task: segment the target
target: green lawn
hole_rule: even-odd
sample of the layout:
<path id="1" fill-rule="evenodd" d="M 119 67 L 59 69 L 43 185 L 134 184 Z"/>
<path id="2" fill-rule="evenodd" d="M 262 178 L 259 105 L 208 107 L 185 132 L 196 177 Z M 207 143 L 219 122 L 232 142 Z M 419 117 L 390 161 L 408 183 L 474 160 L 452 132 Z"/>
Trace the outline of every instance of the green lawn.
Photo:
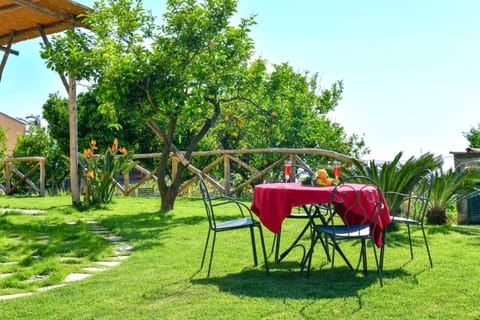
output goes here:
<path id="1" fill-rule="evenodd" d="M 300 250 L 293 251 L 282 263 L 276 265 L 270 255 L 270 274 L 266 275 L 263 264 L 254 268 L 247 230 L 219 234 L 210 278 L 206 278 L 206 269 L 198 271 L 207 231 L 202 202 L 197 199 L 178 199 L 174 210 L 168 213 L 159 213 L 160 200 L 156 198 L 115 198 L 113 203 L 105 208 L 79 212 L 70 207 L 70 197 L 18 198 L 2 196 L 0 200 L 0 207 L 46 209 L 45 214 L 27 215 L 16 212 L 0 213 L 0 262 L 15 259 L 23 261 L 14 271 L 18 275 L 15 281 L 0 278 L 0 295 L 30 290 L 62 281 L 62 276 L 100 259 L 108 259 L 112 254 L 112 248 L 103 238 L 87 232 L 88 221 L 97 221 L 113 234 L 120 236 L 135 248 L 130 257 L 117 266 L 78 282 L 69 283 L 62 287 L 20 298 L 0 301 L 1 319 L 342 319 L 480 319 L 480 279 L 480 228 L 476 226 L 427 226 L 434 266 L 430 269 L 420 232 L 415 232 L 415 259 L 411 261 L 406 237 L 403 228 L 388 235 L 384 276 L 384 288 L 380 287 L 374 267 L 373 256 L 369 257 L 369 276 L 355 274 L 348 270 L 340 259 L 334 274 L 334 284 L 330 287 L 330 269 L 321 250 L 315 251 L 313 271 L 309 279 L 299 274 Z M 286 246 L 300 228 L 299 221 L 288 220 L 284 225 L 281 242 Z M 48 283 L 26 284 L 23 280 L 30 275 L 38 272 L 51 275 Z M 57 258 L 62 255 L 80 256 L 79 263 L 64 263 Z M 359 247 L 345 245 L 344 250 L 354 261 Z M 264 228 L 268 252 L 274 235 Z M 12 245 L 12 237 L 22 237 L 22 245 Z M 40 259 L 33 260 L 27 257 L 42 252 Z M 49 239 L 38 240 L 38 234 L 49 234 Z M 4 274 L 6 266 L 0 266 L 0 271 Z M 220 212 L 225 217 L 229 214 Z"/>

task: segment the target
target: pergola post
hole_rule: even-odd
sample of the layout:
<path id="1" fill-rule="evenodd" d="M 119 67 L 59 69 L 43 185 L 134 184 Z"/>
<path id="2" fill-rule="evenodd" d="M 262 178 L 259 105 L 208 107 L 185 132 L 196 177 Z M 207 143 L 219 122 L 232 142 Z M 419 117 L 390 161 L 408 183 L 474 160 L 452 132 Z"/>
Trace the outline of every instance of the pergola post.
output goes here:
<path id="1" fill-rule="evenodd" d="M 76 101 L 76 79 L 70 75 L 68 81 L 65 75 L 59 72 L 59 75 L 68 93 L 69 124 L 69 137 L 70 145 L 69 143 L 70 167 L 70 187 L 72 195 L 72 202 L 75 204 L 80 202 L 80 182 L 78 170 L 78 122 L 77 124 L 78 113 Z M 43 27 L 39 26 L 38 28 L 45 45 L 49 45 L 49 42 Z"/>
<path id="2" fill-rule="evenodd" d="M 70 75 L 69 80 L 69 87 L 68 91 L 69 99 L 69 123 L 70 153 L 70 172 L 72 199 L 73 204 L 80 202 L 80 184 L 78 170 L 78 127 L 77 118 L 76 89 L 76 81 L 74 77 Z"/>

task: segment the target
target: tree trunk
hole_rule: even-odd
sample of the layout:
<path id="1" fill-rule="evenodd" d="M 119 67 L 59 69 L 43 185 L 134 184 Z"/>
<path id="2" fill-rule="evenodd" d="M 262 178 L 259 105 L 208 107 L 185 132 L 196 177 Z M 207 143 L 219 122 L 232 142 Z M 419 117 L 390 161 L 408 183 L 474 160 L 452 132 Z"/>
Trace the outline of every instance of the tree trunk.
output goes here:
<path id="1" fill-rule="evenodd" d="M 70 182 L 71 186 L 72 200 L 73 204 L 76 204 L 80 202 L 80 188 L 78 170 L 78 131 L 77 116 L 76 93 L 76 81 L 74 77 L 70 76 L 68 92 L 69 96 L 69 127 L 70 149 Z"/>
<path id="2" fill-rule="evenodd" d="M 161 195 L 161 211 L 164 212 L 170 211 L 174 209 L 174 205 L 176 198 L 176 192 L 172 192 L 171 187 L 168 187 L 167 192 L 163 195 Z"/>
<path id="3" fill-rule="evenodd" d="M 446 208 L 440 208 L 436 207 L 434 208 L 430 208 L 427 212 L 427 221 L 432 224 L 441 225 L 446 224 L 447 222 Z"/>

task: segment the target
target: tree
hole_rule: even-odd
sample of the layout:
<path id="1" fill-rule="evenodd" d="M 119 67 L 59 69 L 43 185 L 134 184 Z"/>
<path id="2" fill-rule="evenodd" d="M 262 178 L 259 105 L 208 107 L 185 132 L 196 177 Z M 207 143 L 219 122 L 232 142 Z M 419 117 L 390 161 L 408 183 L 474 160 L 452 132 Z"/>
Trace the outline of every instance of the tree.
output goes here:
<path id="1" fill-rule="evenodd" d="M 239 141 L 227 141 L 232 137 L 236 139 L 240 136 L 231 131 L 219 139 L 209 134 L 221 116 L 226 117 L 232 109 L 242 117 L 236 123 L 240 127 L 254 116 L 255 121 L 247 128 L 257 131 L 255 125 L 261 125 L 266 131 L 274 129 L 275 133 L 265 144 L 269 146 L 288 145 L 299 133 L 293 129 L 285 133 L 285 124 L 277 121 L 279 115 L 297 111 L 296 104 L 301 105 L 301 115 L 316 115 L 309 125 L 313 126 L 309 140 L 316 145 L 326 145 L 330 141 L 337 141 L 346 146 L 343 128 L 325 119 L 325 112 L 335 106 L 341 95 L 341 83 L 335 84 L 331 90 L 318 91 L 316 80 L 293 72 L 288 65 L 279 65 L 275 73 L 268 75 L 262 68 L 261 63 L 252 64 L 253 42 L 249 35 L 249 28 L 255 23 L 253 17 L 241 20 L 238 26 L 231 26 L 230 20 L 236 11 L 237 0 L 167 0 L 163 26 L 155 26 L 153 17 L 143 9 L 141 1 L 125 0 L 103 0 L 96 3 L 94 10 L 88 13 L 84 21 L 90 26 L 91 32 L 77 30 L 78 36 L 70 36 L 75 42 L 74 48 L 82 48 L 74 53 L 79 58 L 77 68 L 84 68 L 96 85 L 101 102 L 132 114 L 141 114 L 146 124 L 161 141 L 160 151 L 162 155 L 157 171 L 162 210 L 169 210 L 173 208 L 177 193 L 186 175 L 185 169 L 189 166 L 192 153 L 205 142 L 217 140 L 221 146 L 237 145 Z M 56 52 L 66 50 L 62 42 L 49 48 L 49 58 L 60 66 L 65 56 Z M 176 163 L 175 176 L 170 175 L 168 164 L 169 156 L 173 153 L 180 161 Z M 307 118 L 301 120 L 291 117 L 288 123 L 293 128 L 308 122 Z M 322 135 L 322 130 L 331 126 L 331 130 Z M 239 138 L 249 141 L 247 135 Z"/>
<path id="2" fill-rule="evenodd" d="M 92 12 L 88 13 L 85 22 L 91 27 L 92 33 L 85 33 L 72 39 L 88 40 L 90 50 L 83 50 L 83 62 L 95 64 L 93 77 L 97 82 L 103 98 L 117 108 L 127 108 L 133 112 L 141 112 L 147 125 L 162 141 L 162 158 L 157 169 L 159 190 L 161 195 L 163 211 L 172 209 L 182 180 L 182 173 L 189 164 L 191 154 L 218 118 L 223 104 L 236 96 L 235 87 L 241 77 L 252 54 L 253 44 L 247 33 L 254 20 L 244 19 L 237 28 L 228 24 L 236 9 L 236 0 L 215 0 L 198 3 L 194 1 L 168 0 L 164 25 L 156 29 L 153 24 L 153 17 L 142 8 L 141 1 L 122 0 L 118 1 L 99 1 Z M 196 128 L 193 139 L 188 143 L 184 157 L 178 153 L 176 137 L 177 130 L 181 125 Z M 168 176 L 167 163 L 171 151 L 181 159 L 178 165 L 177 175 L 170 180 L 162 178 Z M 56 57 L 55 50 L 66 50 L 61 46 L 51 46 L 49 57 Z"/>
<path id="3" fill-rule="evenodd" d="M 469 147 L 474 148 L 480 148 L 480 123 L 476 129 L 472 127 L 468 132 L 465 132 L 463 133 L 465 138 L 469 141 Z"/>
<path id="4" fill-rule="evenodd" d="M 98 90 L 94 87 L 88 91 L 78 95 L 78 137 L 80 149 L 88 145 L 92 139 L 97 141 L 98 146 L 108 146 L 116 138 L 132 153 L 147 153 L 157 149 L 160 144 L 159 140 L 152 131 L 145 126 L 145 122 L 139 113 L 130 113 L 123 109 L 115 110 L 111 104 L 102 104 L 99 100 Z M 69 155 L 68 118 L 68 100 L 56 94 L 50 94 L 43 106 L 43 118 L 48 122 L 49 134 L 57 143 L 59 147 L 65 155 Z"/>

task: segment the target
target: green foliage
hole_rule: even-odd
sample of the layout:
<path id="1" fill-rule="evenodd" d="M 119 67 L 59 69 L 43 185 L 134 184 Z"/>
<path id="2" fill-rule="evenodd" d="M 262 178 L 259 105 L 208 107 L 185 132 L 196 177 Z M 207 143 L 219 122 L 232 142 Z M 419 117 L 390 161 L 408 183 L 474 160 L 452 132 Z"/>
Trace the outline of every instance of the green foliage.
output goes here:
<path id="1" fill-rule="evenodd" d="M 463 133 L 465 138 L 469 141 L 469 147 L 476 148 L 480 148 L 480 123 L 476 129 L 472 127 L 468 132 L 465 132 Z"/>
<path id="2" fill-rule="evenodd" d="M 121 108 L 116 108 L 111 104 L 107 103 L 101 104 L 99 100 L 99 96 L 98 89 L 94 88 L 86 92 L 79 94 L 77 99 L 78 113 L 77 117 L 79 145 L 88 145 L 91 139 L 95 139 L 98 145 L 108 145 L 114 138 L 118 138 L 131 153 L 149 153 L 155 151 L 160 147 L 159 140 L 152 131 L 146 128 L 144 119 L 142 115 L 138 113 L 132 113 L 125 109 Z M 64 156 L 69 154 L 68 102 L 66 98 L 62 98 L 57 94 L 51 94 L 43 106 L 43 118 L 48 122 L 49 134 L 57 143 Z"/>
<path id="3" fill-rule="evenodd" d="M 413 156 L 402 162 L 400 160 L 404 152 L 399 152 L 392 161 L 385 162 L 381 164 L 376 163 L 373 159 L 366 165 L 357 160 L 353 160 L 354 168 L 347 174 L 352 175 L 361 175 L 368 176 L 374 180 L 384 192 L 392 191 L 398 193 L 409 194 L 413 187 L 424 175 L 429 170 L 434 171 L 440 168 L 442 164 L 441 158 L 428 153 L 424 154 L 418 158 L 413 157 Z M 391 212 L 394 213 L 398 211 L 403 200 L 402 197 L 390 194 L 386 194 L 385 198 Z"/>
<path id="4" fill-rule="evenodd" d="M 8 142 L 6 132 L 3 128 L 4 127 L 0 126 L 0 158 L 4 158 L 5 157 L 5 153 L 7 149 L 8 145 L 7 144 Z"/>
<path id="5" fill-rule="evenodd" d="M 45 184 L 46 189 L 54 193 L 61 189 L 68 175 L 68 166 L 65 162 L 64 155 L 61 150 L 60 150 L 56 141 L 51 139 L 46 129 L 31 123 L 25 135 L 18 138 L 12 156 L 15 157 L 45 157 L 48 159 L 45 163 Z M 25 173 L 29 171 L 31 167 L 31 163 L 18 163 L 16 165 L 21 172 Z M 30 180 L 35 181 L 39 181 L 39 171 L 37 171 L 32 173 Z M 18 189 L 22 192 L 26 192 L 30 191 L 22 186 Z M 17 177 L 13 177 L 15 181 Z M 65 136 L 68 137 L 68 132 Z"/>
<path id="6" fill-rule="evenodd" d="M 132 159 L 132 154 L 127 152 L 125 148 L 118 148 L 118 141 L 116 138 L 113 143 L 112 147 L 107 148 L 103 155 L 93 155 L 97 148 L 95 139 L 90 142 L 90 148 L 84 150 L 83 154 L 79 154 L 79 172 L 82 180 L 85 185 L 85 202 L 90 205 L 96 205 L 109 203 L 111 201 L 116 185 L 115 177 L 120 173 L 125 174 L 135 167 L 136 163 Z"/>
<path id="7" fill-rule="evenodd" d="M 469 164 L 469 166 L 464 168 L 450 169 L 444 174 L 437 172 L 434 177 L 433 187 L 430 198 L 429 211 L 445 211 L 456 204 L 456 202 L 479 194 L 480 190 L 477 188 L 480 184 L 480 162 L 473 162 Z M 427 212 L 427 218 L 429 215 Z"/>
<path id="8" fill-rule="evenodd" d="M 144 121 L 162 143 L 150 145 L 163 155 L 157 168 L 158 184 L 164 210 L 172 209 L 174 200 L 184 178 L 185 162 L 178 162 L 175 176 L 171 177 L 167 156 L 178 150 L 187 151 L 182 156 L 189 162 L 193 151 L 201 148 L 300 147 L 324 148 L 358 156 L 367 151 L 362 139 L 355 135 L 348 137 L 340 125 L 329 120 L 326 114 L 337 106 L 343 89 L 341 82 L 336 82 L 327 91 L 319 87 L 318 75 L 295 73 L 287 63 L 274 66 L 274 71 L 269 74 L 264 61 L 252 61 L 254 45 L 249 35 L 251 26 L 255 25 L 254 16 L 242 19 L 236 27 L 230 22 L 237 10 L 237 0 L 167 0 L 163 26 L 156 26 L 150 13 L 142 9 L 142 1 L 126 0 L 102 0 L 95 3 L 94 10 L 86 14 L 84 21 L 89 27 L 89 31 L 77 30 L 62 37 L 54 37 L 52 44 L 44 49 L 43 57 L 52 68 L 69 71 L 80 78 L 89 78 L 96 83 L 100 105 L 124 110 L 132 118 L 141 114 Z M 221 121 L 217 130 L 210 132 Z M 65 47 L 69 40 L 72 48 Z M 82 67 L 83 60 L 85 70 L 76 70 Z"/>

